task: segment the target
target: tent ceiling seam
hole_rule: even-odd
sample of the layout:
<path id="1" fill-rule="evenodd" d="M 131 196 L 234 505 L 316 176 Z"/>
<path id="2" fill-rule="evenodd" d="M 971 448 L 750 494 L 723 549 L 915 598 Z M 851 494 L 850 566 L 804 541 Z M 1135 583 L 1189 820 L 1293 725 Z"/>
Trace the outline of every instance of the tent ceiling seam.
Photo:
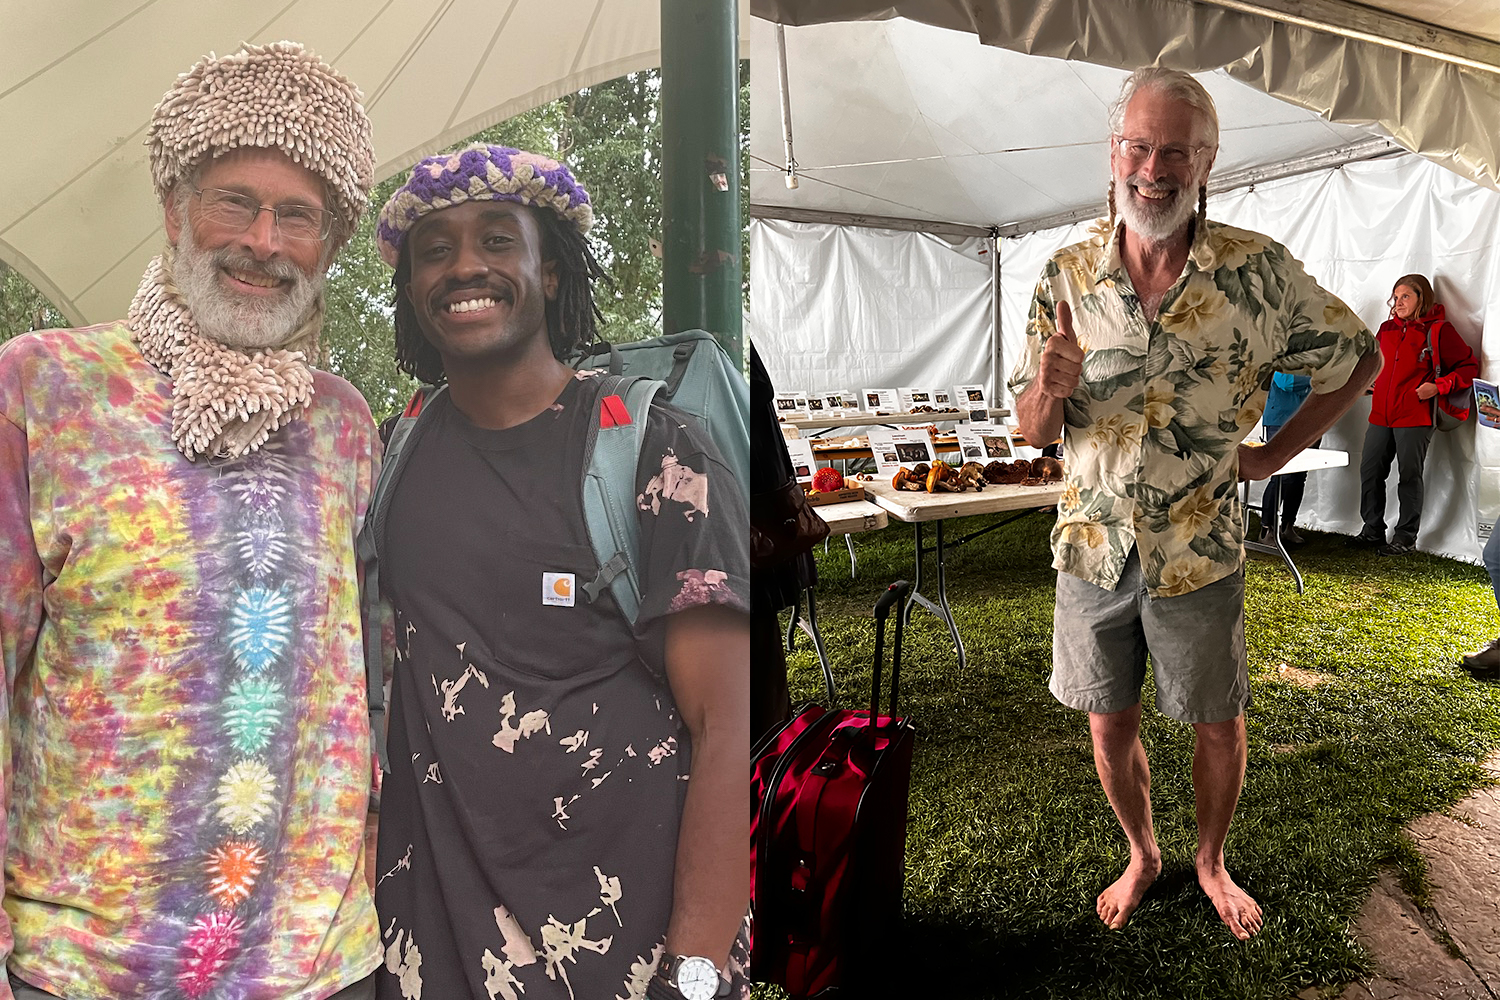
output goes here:
<path id="1" fill-rule="evenodd" d="M 499 39 L 504 32 L 520 0 L 512 0 L 500 20 L 480 60 L 476 62 L 473 73 L 453 107 L 451 114 L 444 127 L 445 131 L 453 127 L 462 109 L 488 62 Z"/>
<path id="2" fill-rule="evenodd" d="M 445 0 L 435 8 L 422 30 L 415 35 L 405 51 L 395 62 L 390 71 L 365 103 L 367 114 L 374 108 L 393 85 L 425 42 L 432 34 L 447 12 L 453 6 L 453 0 Z"/>
<path id="3" fill-rule="evenodd" d="M 147 8 L 155 5 L 156 0 L 148 0 L 61 55 L 10 87 L 0 92 L 0 100 L 5 98 L 66 61 L 76 54 L 136 16 Z"/>

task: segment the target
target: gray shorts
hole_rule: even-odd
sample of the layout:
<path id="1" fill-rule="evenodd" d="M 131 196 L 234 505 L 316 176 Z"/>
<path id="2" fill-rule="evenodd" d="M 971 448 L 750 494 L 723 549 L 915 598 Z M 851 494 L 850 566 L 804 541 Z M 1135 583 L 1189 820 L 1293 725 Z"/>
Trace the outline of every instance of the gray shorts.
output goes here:
<path id="1" fill-rule="evenodd" d="M 1164 715 L 1183 722 L 1208 723 L 1233 720 L 1251 703 L 1244 635 L 1244 567 L 1229 576 L 1185 595 L 1153 598 L 1147 594 L 1137 552 L 1132 549 L 1117 588 L 1112 591 L 1059 572 L 1054 620 L 1054 666 L 1049 686 L 1056 699 L 1070 707 L 1102 715 L 1122 711 L 1139 702 L 1149 654 L 1154 673 L 1157 709 Z"/>
<path id="2" fill-rule="evenodd" d="M 375 993 L 375 977 L 373 973 L 370 976 L 339 991 L 329 1000 L 373 1000 Z M 9 982 L 16 1000 L 59 1000 L 55 995 L 31 986 L 13 975 L 9 975 Z"/>

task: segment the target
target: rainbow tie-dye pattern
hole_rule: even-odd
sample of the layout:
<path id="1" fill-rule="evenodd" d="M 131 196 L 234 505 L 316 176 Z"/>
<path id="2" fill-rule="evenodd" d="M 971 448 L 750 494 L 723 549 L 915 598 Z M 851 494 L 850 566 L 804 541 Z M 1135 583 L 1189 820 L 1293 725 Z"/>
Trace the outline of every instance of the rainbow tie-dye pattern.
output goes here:
<path id="1" fill-rule="evenodd" d="M 171 384 L 143 360 L 122 325 L 25 335 L 0 347 L 0 646 L 6 670 L 5 748 L 15 762 L 4 791 L 11 821 L 5 832 L 6 890 L 0 944 L 14 972 L 41 988 L 78 1000 L 135 997 L 229 1000 L 314 1000 L 367 975 L 379 961 L 378 930 L 364 871 L 362 841 L 371 770 L 353 540 L 372 482 L 376 443 L 368 409 L 349 384 L 320 372 L 309 414 L 242 461 L 189 463 L 170 442 Z"/>

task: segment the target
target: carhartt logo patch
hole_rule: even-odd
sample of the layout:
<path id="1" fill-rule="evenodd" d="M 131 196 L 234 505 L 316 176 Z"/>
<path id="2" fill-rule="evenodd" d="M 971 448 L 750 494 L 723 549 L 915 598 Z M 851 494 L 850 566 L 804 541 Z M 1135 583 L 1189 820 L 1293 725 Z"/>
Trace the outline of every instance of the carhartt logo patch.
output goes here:
<path id="1" fill-rule="evenodd" d="M 542 601 L 544 605 L 568 607 L 574 607 L 574 574 L 568 573 L 543 573 L 542 584 Z"/>

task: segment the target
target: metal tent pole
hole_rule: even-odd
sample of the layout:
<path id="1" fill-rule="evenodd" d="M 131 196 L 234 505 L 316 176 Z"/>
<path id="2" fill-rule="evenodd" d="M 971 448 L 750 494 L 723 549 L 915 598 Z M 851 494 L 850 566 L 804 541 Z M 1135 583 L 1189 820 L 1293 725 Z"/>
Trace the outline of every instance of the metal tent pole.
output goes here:
<path id="1" fill-rule="evenodd" d="M 667 333 L 699 328 L 710 332 L 737 363 L 743 356 L 742 325 L 739 132 L 738 125 L 738 14 L 735 0 L 661 0 L 663 239 L 663 329 Z"/>

